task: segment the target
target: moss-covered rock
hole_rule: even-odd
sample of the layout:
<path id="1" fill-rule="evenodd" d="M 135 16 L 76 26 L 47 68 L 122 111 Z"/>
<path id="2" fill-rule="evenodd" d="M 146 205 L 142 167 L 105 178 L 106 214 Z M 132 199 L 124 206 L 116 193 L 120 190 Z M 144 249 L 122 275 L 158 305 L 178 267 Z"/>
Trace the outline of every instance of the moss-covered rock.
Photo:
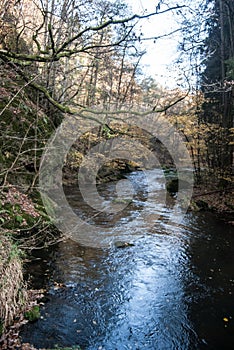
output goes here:
<path id="1" fill-rule="evenodd" d="M 186 189 L 190 187 L 190 185 L 187 181 L 183 180 L 179 180 L 178 178 L 172 178 L 168 180 L 167 179 L 166 188 L 170 195 L 174 196 L 179 190 L 181 190 Z"/>
<path id="2" fill-rule="evenodd" d="M 168 181 L 166 185 L 166 188 L 168 192 L 172 195 L 174 195 L 178 192 L 179 184 L 178 179 L 172 179 Z"/>

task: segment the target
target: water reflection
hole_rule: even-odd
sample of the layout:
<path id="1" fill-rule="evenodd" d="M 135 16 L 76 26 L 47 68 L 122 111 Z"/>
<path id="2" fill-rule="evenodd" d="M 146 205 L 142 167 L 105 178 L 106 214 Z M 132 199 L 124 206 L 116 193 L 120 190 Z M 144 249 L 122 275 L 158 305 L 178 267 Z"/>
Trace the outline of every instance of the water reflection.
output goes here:
<path id="1" fill-rule="evenodd" d="M 194 337 L 187 315 L 187 307 L 185 302 L 184 281 L 188 262 L 186 252 L 186 246 L 181 246 L 181 240 L 175 237 L 164 236 L 155 233 L 154 237 L 141 239 L 135 246 L 124 250 L 118 250 L 104 251 L 87 248 L 82 248 L 72 241 L 68 241 L 59 245 L 54 267 L 54 274 L 51 280 L 50 300 L 46 305 L 43 311 L 43 319 L 32 326 L 26 326 L 24 333 L 25 339 L 31 338 L 36 346 L 52 347 L 56 344 L 67 346 L 78 344 L 88 349 L 97 349 L 101 347 L 105 349 L 167 349 L 179 348 L 182 343 L 186 350 Z M 57 289 L 53 284 L 54 280 L 64 285 Z"/>
<path id="2" fill-rule="evenodd" d="M 49 300 L 42 308 L 42 318 L 37 323 L 25 325 L 22 335 L 24 341 L 30 342 L 39 348 L 51 348 L 57 345 L 65 347 L 79 345 L 84 349 L 93 350 L 152 349 L 182 349 L 234 349 L 234 330 L 232 316 L 234 320 L 234 303 L 233 299 L 234 285 L 233 265 L 234 261 L 234 238 L 229 227 L 220 223 L 212 215 L 188 213 L 181 226 L 162 220 L 155 225 L 149 227 L 137 220 L 137 227 L 132 226 L 132 231 L 127 233 L 135 245 L 124 249 L 118 249 L 113 246 L 103 249 L 83 247 L 70 240 L 60 243 L 53 251 L 52 275 L 47 283 Z M 169 208 L 163 207 L 159 204 L 157 208 L 162 219 L 169 215 Z M 75 210 L 80 210 L 80 203 L 72 192 L 70 198 Z M 128 219 L 137 214 L 135 208 L 127 208 Z M 142 204 L 144 196 L 135 201 L 135 207 L 138 201 Z M 149 210 L 155 211 L 155 207 L 149 203 Z M 223 321 L 224 317 L 228 317 L 228 325 Z M 41 265 L 38 259 L 37 272 Z M 116 230 L 111 222 L 111 230 Z M 111 194 L 110 185 L 107 189 Z"/>
<path id="3" fill-rule="evenodd" d="M 201 340 L 201 349 L 234 349 L 234 277 L 233 269 L 234 263 L 234 246 L 233 227 L 224 224 L 216 219 L 213 215 L 203 214 L 198 217 L 194 216 L 189 218 L 189 225 L 198 229 L 202 224 L 202 228 L 190 242 L 189 251 L 192 269 L 197 278 L 197 282 L 194 291 L 190 297 L 189 317 Z M 223 321 L 227 318 L 228 322 Z"/>

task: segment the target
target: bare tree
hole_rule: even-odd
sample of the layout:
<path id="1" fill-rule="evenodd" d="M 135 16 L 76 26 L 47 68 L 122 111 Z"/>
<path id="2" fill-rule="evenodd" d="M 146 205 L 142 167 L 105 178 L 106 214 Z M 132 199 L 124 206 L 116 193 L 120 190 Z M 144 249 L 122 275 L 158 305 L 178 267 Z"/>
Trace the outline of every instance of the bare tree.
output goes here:
<path id="1" fill-rule="evenodd" d="M 153 13 L 138 15 L 126 15 L 126 9 L 121 2 L 114 3 L 104 0 L 97 0 L 91 3 L 80 0 L 74 1 L 62 0 L 57 2 L 46 0 L 34 0 L 30 2 L 26 0 L 12 1 L 7 10 L 10 15 L 22 19 L 13 29 L 18 33 L 19 27 L 18 41 L 30 42 L 29 52 L 16 48 L 4 38 L 4 44 L 0 50 L 0 58 L 15 68 L 20 75 L 28 82 L 34 73 L 42 72 L 40 78 L 30 83 L 31 86 L 41 93 L 48 102 L 63 112 L 71 111 L 65 100 L 70 101 L 72 95 L 77 94 L 73 87 L 69 94 L 70 86 L 74 87 L 72 75 L 78 80 L 80 62 L 85 60 L 86 74 L 82 73 L 82 80 L 84 76 L 90 75 L 90 89 L 88 98 L 88 105 L 95 100 L 95 93 L 100 65 L 96 55 L 102 58 L 117 52 L 120 47 L 125 47 L 122 52 L 122 63 L 119 72 L 118 88 L 120 92 L 123 76 L 124 60 L 126 56 L 126 51 L 130 45 L 134 45 L 140 39 L 134 31 L 134 25 L 141 19 L 146 18 L 184 7 L 177 5 L 163 8 L 160 13 L 159 8 Z M 125 95 L 131 91 L 130 87 L 138 64 L 138 59 L 132 67 Z M 36 16 L 36 21 L 32 21 L 26 9 L 29 3 L 31 12 Z M 111 33 L 106 41 L 106 33 Z M 79 84 L 75 84 L 77 88 L 81 88 Z M 126 99 L 123 94 L 122 100 Z M 125 63 L 130 67 L 129 63 Z"/>

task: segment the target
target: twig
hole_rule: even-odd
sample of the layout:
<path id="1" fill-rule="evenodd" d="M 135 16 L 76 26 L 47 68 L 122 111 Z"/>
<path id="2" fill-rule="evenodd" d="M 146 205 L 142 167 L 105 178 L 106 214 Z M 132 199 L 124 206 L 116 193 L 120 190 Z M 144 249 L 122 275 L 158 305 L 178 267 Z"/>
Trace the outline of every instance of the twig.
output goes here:
<path id="1" fill-rule="evenodd" d="M 200 197 L 216 193 L 225 192 L 227 192 L 234 189 L 234 187 L 229 187 L 229 188 L 217 190 L 212 190 L 214 191 L 207 192 L 200 194 L 193 195 L 193 198 Z"/>
<path id="2" fill-rule="evenodd" d="M 37 75 L 32 79 L 27 82 L 26 83 L 25 85 L 20 88 L 17 92 L 6 105 L 2 110 L 0 114 L 1 117 L 2 115 L 5 111 L 11 104 L 18 95 L 23 89 L 29 85 L 35 80 L 39 77 L 39 74 Z"/>

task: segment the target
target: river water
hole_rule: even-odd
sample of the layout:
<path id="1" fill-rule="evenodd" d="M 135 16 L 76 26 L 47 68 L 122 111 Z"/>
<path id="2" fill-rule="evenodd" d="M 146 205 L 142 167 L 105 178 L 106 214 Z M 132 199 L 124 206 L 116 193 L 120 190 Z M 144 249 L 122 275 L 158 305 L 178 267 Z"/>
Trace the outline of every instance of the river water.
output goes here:
<path id="1" fill-rule="evenodd" d="M 169 199 L 164 206 L 160 201 L 146 201 L 145 185 L 140 171 L 129 175 L 138 193 L 124 211 L 114 216 L 103 215 L 95 217 L 96 225 L 108 227 L 110 233 L 117 226 L 123 225 L 126 240 L 135 245 L 117 249 L 113 243 L 102 248 L 88 247 L 71 240 L 59 243 L 55 247 L 34 253 L 35 260 L 30 264 L 28 272 L 31 276 L 31 282 L 34 288 L 44 287 L 48 289 L 47 300 L 41 309 L 41 318 L 36 322 L 25 325 L 20 335 L 24 342 L 29 342 L 38 348 L 69 347 L 79 345 L 81 349 L 94 350 L 118 350 L 131 349 L 135 350 L 214 349 L 234 349 L 234 240 L 233 227 L 223 223 L 211 213 L 187 213 L 181 224 L 167 222 L 173 203 Z M 67 197 L 76 214 L 86 216 L 89 214 L 76 189 L 67 190 Z M 154 178 L 154 184 L 150 189 L 156 196 L 162 190 L 164 182 L 162 174 L 158 171 L 151 174 Z M 149 226 L 138 215 L 144 206 L 153 214 L 157 213 L 159 217 L 152 226 L 152 219 Z M 100 186 L 100 193 L 107 198 L 114 198 L 115 183 Z M 123 222 L 129 224 L 124 227 Z"/>

